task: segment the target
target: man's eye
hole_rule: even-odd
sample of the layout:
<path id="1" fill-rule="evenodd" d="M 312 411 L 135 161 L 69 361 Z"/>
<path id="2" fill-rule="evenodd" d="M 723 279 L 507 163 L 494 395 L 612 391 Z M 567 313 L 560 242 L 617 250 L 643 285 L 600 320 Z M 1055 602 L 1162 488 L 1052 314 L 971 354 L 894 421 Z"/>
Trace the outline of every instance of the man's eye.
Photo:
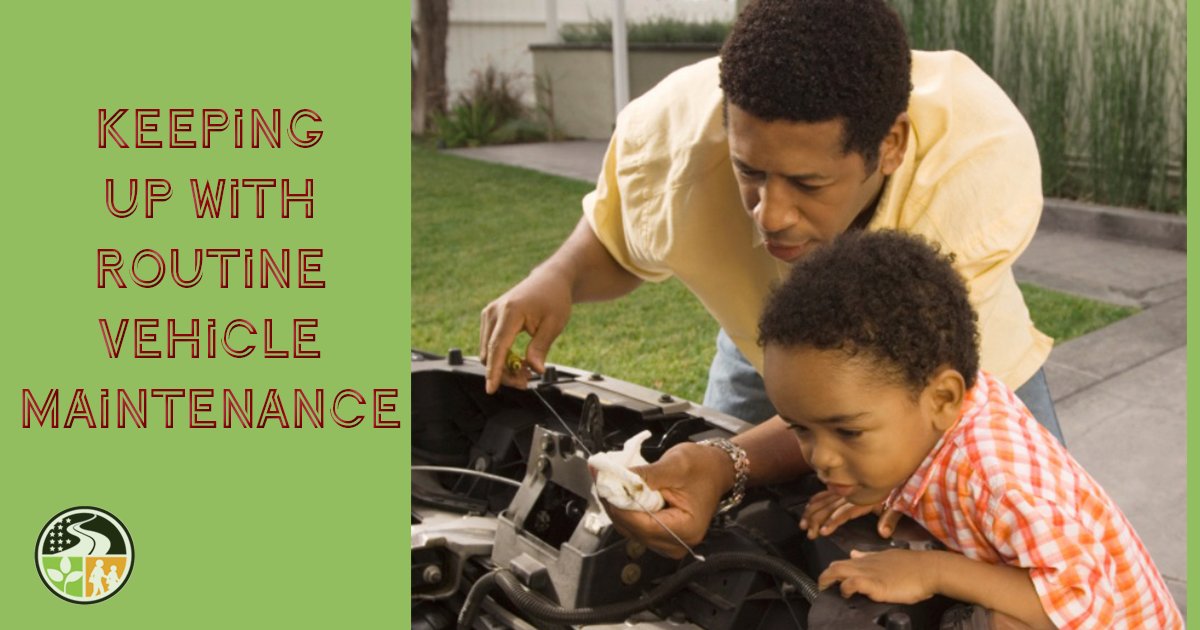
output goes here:
<path id="1" fill-rule="evenodd" d="M 742 176 L 746 178 L 756 178 L 761 177 L 762 173 L 763 172 L 755 170 L 742 166 L 738 166 L 736 169 L 738 173 Z"/>
<path id="2" fill-rule="evenodd" d="M 807 193 L 812 193 L 821 189 L 821 186 L 819 186 L 808 184 L 795 180 L 789 180 L 792 186 L 799 191 Z"/>
<path id="3" fill-rule="evenodd" d="M 856 438 L 861 436 L 863 432 L 860 430 L 847 429 L 843 428 L 837 429 L 838 436 L 839 435 L 845 438 Z"/>

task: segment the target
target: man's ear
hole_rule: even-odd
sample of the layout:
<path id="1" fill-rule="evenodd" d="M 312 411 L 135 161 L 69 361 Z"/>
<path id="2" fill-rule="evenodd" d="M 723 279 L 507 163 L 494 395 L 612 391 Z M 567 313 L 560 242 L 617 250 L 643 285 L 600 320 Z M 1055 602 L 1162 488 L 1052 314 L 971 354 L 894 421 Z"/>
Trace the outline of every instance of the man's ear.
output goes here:
<path id="1" fill-rule="evenodd" d="M 930 412 L 934 428 L 940 432 L 949 429 L 958 419 L 962 411 L 962 406 L 966 391 L 964 379 L 958 371 L 949 367 L 943 367 L 938 370 L 927 386 L 922 396 L 923 404 Z"/>
<path id="2" fill-rule="evenodd" d="M 880 168 L 882 175 L 887 176 L 896 171 L 903 162 L 906 150 L 910 127 L 910 120 L 906 112 L 902 112 L 898 116 L 880 145 Z"/>

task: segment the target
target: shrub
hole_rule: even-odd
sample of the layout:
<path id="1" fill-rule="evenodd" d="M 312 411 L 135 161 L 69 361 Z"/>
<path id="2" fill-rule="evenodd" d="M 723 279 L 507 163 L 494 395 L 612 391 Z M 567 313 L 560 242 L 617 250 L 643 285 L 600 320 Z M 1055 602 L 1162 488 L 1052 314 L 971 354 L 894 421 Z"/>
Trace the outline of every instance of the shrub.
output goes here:
<path id="1" fill-rule="evenodd" d="M 451 148 L 466 146 L 475 147 L 493 143 L 497 126 L 497 117 L 491 106 L 482 102 L 474 103 L 461 101 L 453 106 L 449 115 L 435 114 L 435 123 L 438 139 Z"/>
<path id="2" fill-rule="evenodd" d="M 472 72 L 473 81 L 471 87 L 458 96 L 448 115 L 435 117 L 436 139 L 447 148 L 472 147 L 511 142 L 528 142 L 544 140 L 548 135 L 544 125 L 530 119 L 533 114 L 522 102 L 522 90 L 518 83 L 516 75 L 500 71 L 490 65 L 482 71 Z"/>
<path id="3" fill-rule="evenodd" d="M 717 20 L 705 22 L 692 22 L 670 17 L 658 17 L 644 22 L 632 22 L 627 24 L 627 42 L 632 44 L 645 43 L 705 43 L 722 44 L 732 28 L 732 22 Z M 559 30 L 563 42 L 572 43 L 600 44 L 612 42 L 612 20 L 593 20 L 585 25 L 568 25 Z"/>
<path id="4" fill-rule="evenodd" d="M 497 125 L 501 125 L 511 120 L 520 118 L 525 115 L 527 109 L 522 100 L 523 90 L 519 85 L 515 74 L 502 72 L 490 65 L 482 71 L 472 71 L 472 86 L 457 97 L 457 102 L 461 104 L 475 104 L 482 105 L 495 114 Z"/>

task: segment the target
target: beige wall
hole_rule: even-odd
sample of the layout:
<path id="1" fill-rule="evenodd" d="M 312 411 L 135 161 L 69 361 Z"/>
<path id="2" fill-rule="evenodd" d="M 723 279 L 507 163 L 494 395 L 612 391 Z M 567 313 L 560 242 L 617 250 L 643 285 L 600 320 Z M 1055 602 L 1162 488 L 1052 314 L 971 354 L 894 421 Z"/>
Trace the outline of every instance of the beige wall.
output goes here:
<path id="1" fill-rule="evenodd" d="M 653 87 L 669 74 L 675 70 L 717 55 L 719 48 L 714 47 L 664 48 L 654 50 L 635 48 L 630 50 L 629 68 L 630 82 L 630 99 L 636 98 Z"/>
<path id="2" fill-rule="evenodd" d="M 555 127 L 569 138 L 604 139 L 611 136 L 615 115 L 612 55 L 608 49 L 590 48 L 586 49 L 534 49 L 533 54 L 533 72 L 552 94 L 544 88 L 538 94 L 539 106 L 545 108 L 553 101 Z"/>
<path id="3" fill-rule="evenodd" d="M 612 54 L 608 48 L 594 47 L 573 47 L 540 45 L 533 48 L 534 73 L 544 85 L 552 86 L 556 128 L 570 138 L 606 140 L 611 136 L 616 119 Z M 676 69 L 716 55 L 717 47 L 694 47 L 633 45 L 629 50 L 630 100 L 640 96 Z M 550 95 L 544 90 L 537 95 L 540 107 L 548 107 Z"/>
<path id="4" fill-rule="evenodd" d="M 528 104 L 534 104 L 534 66 L 529 44 L 551 43 L 546 26 L 546 0 L 450 0 L 450 25 L 447 42 L 447 81 L 452 97 L 471 86 L 472 73 L 483 71 L 489 64 L 516 77 Z M 733 0 L 626 0 L 627 21 L 645 21 L 658 17 L 669 17 L 699 21 L 732 20 L 735 8 Z M 610 19 L 614 2 L 610 0 L 556 0 L 559 25 L 584 25 L 593 20 Z M 636 90 L 634 82 L 635 67 L 631 65 L 631 92 Z M 411 16 L 416 17 L 415 2 Z"/>

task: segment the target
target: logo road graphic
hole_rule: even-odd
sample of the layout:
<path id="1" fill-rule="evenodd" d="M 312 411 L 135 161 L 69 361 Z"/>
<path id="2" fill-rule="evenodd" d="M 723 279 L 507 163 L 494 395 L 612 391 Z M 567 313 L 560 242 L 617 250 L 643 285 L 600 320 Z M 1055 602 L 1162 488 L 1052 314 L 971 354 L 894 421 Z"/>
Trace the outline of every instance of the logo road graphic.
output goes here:
<path id="1" fill-rule="evenodd" d="M 78 604 L 91 604 L 101 602 L 115 595 L 128 581 L 134 566 L 134 546 L 129 532 L 116 516 L 100 508 L 80 506 L 64 510 L 49 520 L 38 535 L 35 551 L 35 562 L 41 579 L 48 589 L 61 599 Z"/>

